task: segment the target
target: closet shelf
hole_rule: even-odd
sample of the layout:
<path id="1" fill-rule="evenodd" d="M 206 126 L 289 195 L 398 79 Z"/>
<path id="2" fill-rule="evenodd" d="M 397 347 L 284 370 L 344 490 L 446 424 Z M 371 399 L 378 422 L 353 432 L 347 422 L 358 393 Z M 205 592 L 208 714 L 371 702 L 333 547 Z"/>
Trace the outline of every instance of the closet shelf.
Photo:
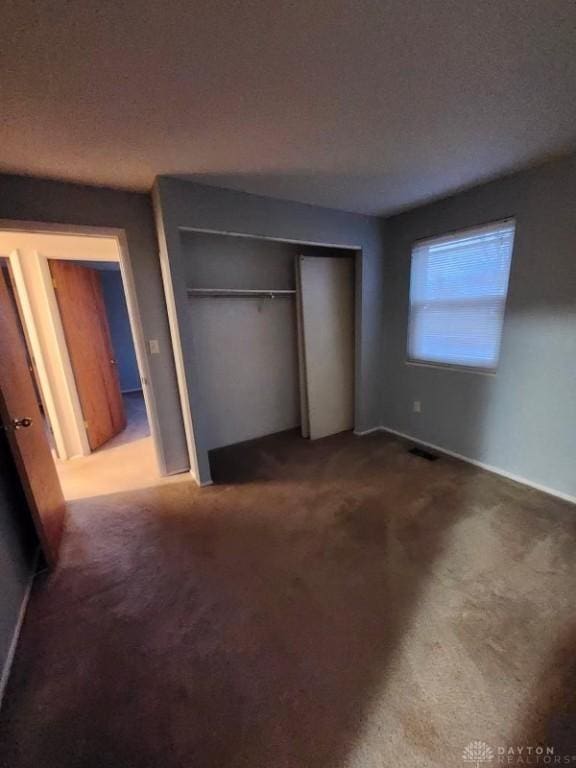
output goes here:
<path id="1" fill-rule="evenodd" d="M 271 290 L 261 289 L 254 290 L 250 289 L 203 288 L 196 288 L 192 289 L 187 289 L 187 297 L 202 298 L 289 298 L 295 295 L 296 290 L 270 289 Z"/>

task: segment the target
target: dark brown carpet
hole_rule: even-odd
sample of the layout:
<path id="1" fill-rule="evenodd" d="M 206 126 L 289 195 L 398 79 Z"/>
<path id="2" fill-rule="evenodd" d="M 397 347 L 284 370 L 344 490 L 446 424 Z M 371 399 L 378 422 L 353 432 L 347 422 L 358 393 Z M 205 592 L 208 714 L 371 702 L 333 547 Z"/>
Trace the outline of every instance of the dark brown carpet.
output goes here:
<path id="1" fill-rule="evenodd" d="M 493 746 L 554 740 L 555 750 L 573 750 L 576 616 L 576 508 L 447 458 L 431 463 L 407 453 L 405 444 L 382 435 L 360 438 L 347 434 L 310 444 L 291 432 L 217 452 L 212 460 L 219 485 L 199 490 L 188 482 L 73 502 L 60 568 L 35 586 L 0 721 L 0 764 L 14 768 L 57 768 L 119 766 L 127 768 L 369 768 L 464 765 L 461 752 L 472 739 L 483 739 Z"/>

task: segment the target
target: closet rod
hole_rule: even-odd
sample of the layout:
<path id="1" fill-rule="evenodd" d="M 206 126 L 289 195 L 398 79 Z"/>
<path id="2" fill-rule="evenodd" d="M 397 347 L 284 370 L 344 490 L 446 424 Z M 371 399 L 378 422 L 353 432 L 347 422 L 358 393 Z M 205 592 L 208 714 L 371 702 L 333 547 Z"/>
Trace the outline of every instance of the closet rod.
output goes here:
<path id="1" fill-rule="evenodd" d="M 274 289 L 270 290 L 260 289 L 256 290 L 248 289 L 224 289 L 213 288 L 207 289 L 197 288 L 187 290 L 188 297 L 203 298 L 219 297 L 224 298 L 288 298 L 295 295 L 295 290 L 281 290 Z"/>

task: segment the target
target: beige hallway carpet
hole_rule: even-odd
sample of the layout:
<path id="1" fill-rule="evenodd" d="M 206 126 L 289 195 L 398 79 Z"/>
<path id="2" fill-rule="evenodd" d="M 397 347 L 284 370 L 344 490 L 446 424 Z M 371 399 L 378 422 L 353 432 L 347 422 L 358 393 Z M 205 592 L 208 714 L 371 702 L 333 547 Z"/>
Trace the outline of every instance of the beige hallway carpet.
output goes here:
<path id="1" fill-rule="evenodd" d="M 35 587 L 0 720 L 0 765 L 16 768 L 103 768 L 402 768 L 466 766 L 461 753 L 470 740 L 483 740 L 491 746 L 553 744 L 557 753 L 576 754 L 574 705 L 576 617 L 576 507 L 449 459 L 430 463 L 408 454 L 404 443 L 383 435 L 360 438 L 345 434 L 310 444 L 292 432 L 217 452 L 212 459 L 217 486 L 201 489 L 184 482 L 73 502 L 60 567 Z"/>

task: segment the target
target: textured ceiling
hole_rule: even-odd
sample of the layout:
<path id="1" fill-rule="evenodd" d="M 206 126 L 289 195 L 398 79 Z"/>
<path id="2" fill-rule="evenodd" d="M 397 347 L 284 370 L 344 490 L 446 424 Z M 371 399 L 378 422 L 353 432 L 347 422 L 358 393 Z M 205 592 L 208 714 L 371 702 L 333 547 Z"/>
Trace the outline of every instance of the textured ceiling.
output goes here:
<path id="1" fill-rule="evenodd" d="M 572 0 L 175 0 L 58 0 L 4 0 L 1 21 L 0 170 L 147 191 L 158 173 L 190 176 L 203 182 L 351 210 L 373 213 L 392 212 L 573 148 L 576 141 L 576 3 Z"/>

